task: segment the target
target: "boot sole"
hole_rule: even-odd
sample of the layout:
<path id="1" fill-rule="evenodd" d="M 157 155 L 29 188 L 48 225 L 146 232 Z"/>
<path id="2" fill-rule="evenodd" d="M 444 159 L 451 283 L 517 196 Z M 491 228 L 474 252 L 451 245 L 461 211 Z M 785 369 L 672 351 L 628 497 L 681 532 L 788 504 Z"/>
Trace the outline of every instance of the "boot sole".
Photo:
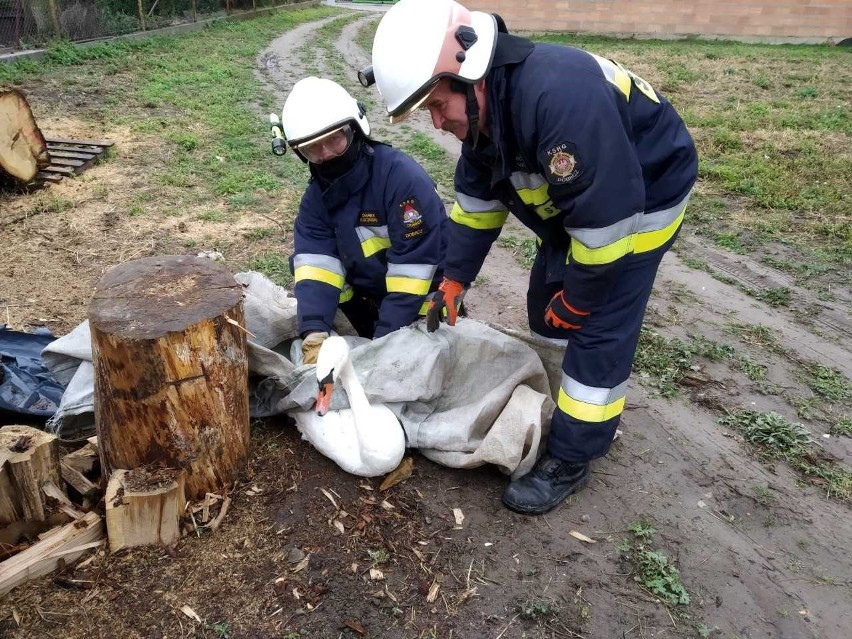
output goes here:
<path id="1" fill-rule="evenodd" d="M 557 499 L 538 507 L 533 507 L 511 503 L 504 498 L 506 497 L 501 497 L 501 501 L 505 507 L 514 512 L 524 515 L 541 515 L 551 511 L 564 501 L 567 497 L 581 489 L 588 483 L 591 474 L 589 469 L 564 495 Z"/>

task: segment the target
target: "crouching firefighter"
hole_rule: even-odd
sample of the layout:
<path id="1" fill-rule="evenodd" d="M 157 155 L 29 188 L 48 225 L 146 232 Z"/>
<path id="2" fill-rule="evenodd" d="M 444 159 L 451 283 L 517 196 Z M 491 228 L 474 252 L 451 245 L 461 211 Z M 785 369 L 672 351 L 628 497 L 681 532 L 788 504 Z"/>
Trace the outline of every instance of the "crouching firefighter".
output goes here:
<path id="1" fill-rule="evenodd" d="M 377 339 L 416 320 L 427 312 L 427 295 L 441 283 L 447 214 L 430 177 L 418 163 L 403 153 L 369 138 L 370 128 L 364 106 L 332 80 L 310 77 L 297 81 L 283 106 L 281 125 L 286 142 L 309 167 L 311 178 L 302 198 L 295 224 L 295 250 L 292 260 L 298 321 L 305 363 L 315 363 L 320 346 L 331 330 L 338 306 L 361 336 Z"/>
<path id="2" fill-rule="evenodd" d="M 572 47 L 536 43 L 508 34 L 500 17 L 467 9 L 453 0 L 401 0 L 382 17 L 372 47 L 372 75 L 394 123 L 418 108 L 428 109 L 435 127 L 452 133 L 463 142 L 455 176 L 456 202 L 450 214 L 444 279 L 434 297 L 428 325 L 437 329 L 442 308 L 451 304 L 475 278 L 510 212 L 537 235 L 539 247 L 530 275 L 527 297 L 528 320 L 532 332 L 565 345 L 561 382 L 546 450 L 530 474 L 511 482 L 501 497 L 506 507 L 524 514 L 542 514 L 552 509 L 588 481 L 590 461 L 607 454 L 618 426 L 645 309 L 661 258 L 676 239 L 697 173 L 697 155 L 691 135 L 669 102 L 639 77 L 616 62 Z"/>

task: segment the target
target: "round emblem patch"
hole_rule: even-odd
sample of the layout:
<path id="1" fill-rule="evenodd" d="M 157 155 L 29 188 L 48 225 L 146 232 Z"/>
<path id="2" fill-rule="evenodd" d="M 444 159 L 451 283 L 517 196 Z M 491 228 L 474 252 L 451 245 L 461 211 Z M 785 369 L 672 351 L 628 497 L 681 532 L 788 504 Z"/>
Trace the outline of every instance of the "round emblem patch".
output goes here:
<path id="1" fill-rule="evenodd" d="M 552 155 L 549 165 L 550 170 L 553 175 L 560 178 L 564 178 L 570 176 L 576 167 L 576 160 L 572 154 L 562 151 L 558 151 Z"/>

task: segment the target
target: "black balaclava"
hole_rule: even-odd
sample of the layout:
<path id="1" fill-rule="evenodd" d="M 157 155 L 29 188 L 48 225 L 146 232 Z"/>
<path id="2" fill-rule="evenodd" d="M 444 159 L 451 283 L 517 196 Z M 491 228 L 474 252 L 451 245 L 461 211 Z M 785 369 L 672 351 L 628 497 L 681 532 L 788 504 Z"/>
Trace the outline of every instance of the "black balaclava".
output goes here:
<path id="1" fill-rule="evenodd" d="M 345 152 L 339 156 L 318 164 L 310 163 L 310 167 L 313 174 L 317 176 L 320 181 L 326 185 L 329 185 L 350 171 L 354 166 L 358 160 L 364 147 L 366 140 L 359 128 L 353 125 L 354 138 Z"/>

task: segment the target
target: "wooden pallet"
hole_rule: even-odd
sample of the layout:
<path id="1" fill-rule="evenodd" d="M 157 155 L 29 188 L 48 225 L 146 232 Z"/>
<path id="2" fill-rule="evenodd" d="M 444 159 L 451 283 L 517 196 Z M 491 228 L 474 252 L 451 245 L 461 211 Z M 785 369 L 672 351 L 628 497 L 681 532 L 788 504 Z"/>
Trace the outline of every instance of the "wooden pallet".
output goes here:
<path id="1" fill-rule="evenodd" d="M 45 138 L 51 161 L 49 166 L 37 173 L 36 178 L 40 180 L 54 183 L 59 182 L 65 177 L 79 174 L 102 158 L 108 148 L 112 147 L 114 143 L 108 140 L 76 140 L 57 138 Z"/>

